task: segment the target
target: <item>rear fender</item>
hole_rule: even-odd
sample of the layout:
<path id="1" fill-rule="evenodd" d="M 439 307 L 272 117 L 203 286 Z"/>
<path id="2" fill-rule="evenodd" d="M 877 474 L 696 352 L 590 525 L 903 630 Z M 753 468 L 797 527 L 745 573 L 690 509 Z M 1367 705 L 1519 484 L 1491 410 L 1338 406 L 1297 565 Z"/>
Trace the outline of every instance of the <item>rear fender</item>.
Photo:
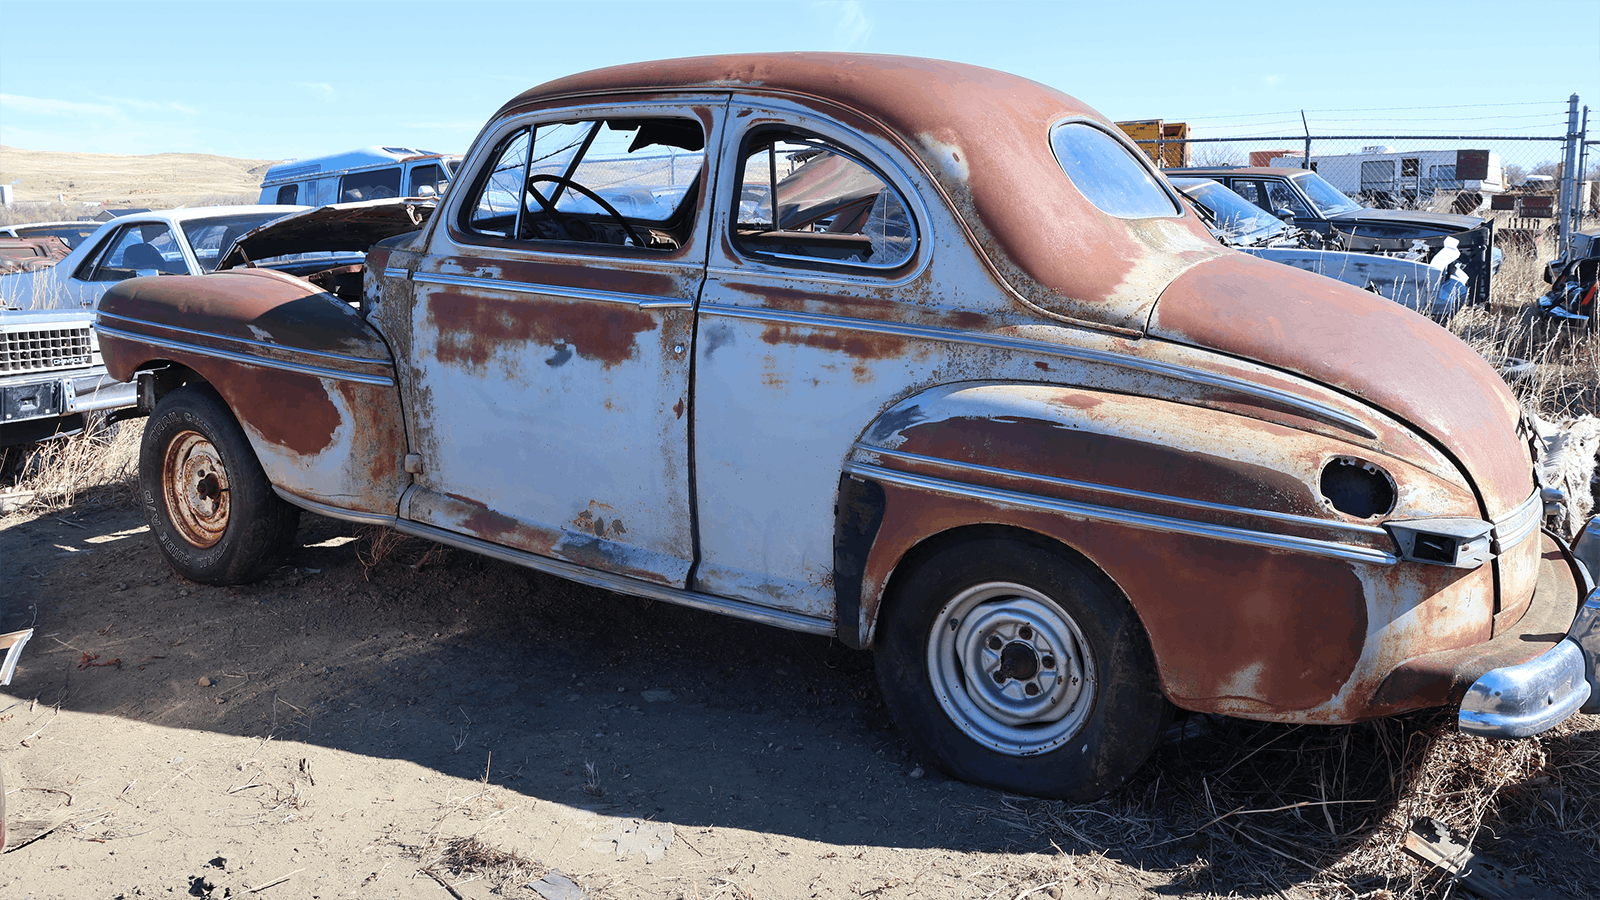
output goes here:
<path id="1" fill-rule="evenodd" d="M 867 430 L 851 454 L 841 486 L 836 568 L 841 640 L 870 646 L 880 610 L 899 566 L 928 541 L 974 525 L 1019 529 L 1052 538 L 1085 557 L 1119 585 L 1147 630 L 1167 695 L 1184 708 L 1295 721 L 1349 721 L 1363 716 L 1381 680 L 1411 654 L 1486 641 L 1492 628 L 1494 585 L 1492 566 L 1470 570 L 1396 563 L 1393 544 L 1378 519 L 1478 514 L 1471 490 L 1403 462 L 1332 438 L 1224 412 L 1148 398 L 1040 384 L 970 383 L 936 388 L 896 404 Z M 1397 494 L 1388 514 L 1362 520 L 1334 510 L 1317 487 L 1323 466 L 1338 456 L 1377 463 L 1391 475 Z"/>
<path id="2" fill-rule="evenodd" d="M 108 370 L 119 380 L 164 363 L 184 367 L 215 388 L 238 419 L 274 488 L 305 505 L 332 507 L 329 514 L 392 519 L 408 477 L 404 471 L 403 421 L 392 359 L 384 339 L 347 304 L 307 282 L 267 269 L 247 269 L 204 276 L 137 278 L 116 285 L 102 299 L 96 324 Z"/>

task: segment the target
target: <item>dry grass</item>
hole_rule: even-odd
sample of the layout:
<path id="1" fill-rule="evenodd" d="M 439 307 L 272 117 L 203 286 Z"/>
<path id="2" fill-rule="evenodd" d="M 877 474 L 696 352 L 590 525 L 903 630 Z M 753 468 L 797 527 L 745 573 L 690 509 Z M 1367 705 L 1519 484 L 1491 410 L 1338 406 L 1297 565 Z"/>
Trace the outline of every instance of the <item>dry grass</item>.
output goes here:
<path id="1" fill-rule="evenodd" d="M 1581 716 L 1534 740 L 1492 742 L 1458 733 L 1450 713 L 1433 713 L 1340 727 L 1276 725 L 1206 717 L 1202 734 L 1168 745 L 1121 792 L 1089 806 L 1008 798 L 996 818 L 1044 837 L 1078 855 L 1110 852 L 1124 862 L 1162 871 L 1186 889 L 1222 895 L 1415 898 L 1443 896 L 1448 884 L 1400 851 L 1405 832 L 1419 816 L 1436 817 L 1502 864 L 1547 886 L 1554 896 L 1584 896 L 1600 852 L 1600 721 Z"/>
<path id="2" fill-rule="evenodd" d="M 144 422 L 138 419 L 122 422 L 107 429 L 101 416 L 91 415 L 83 432 L 67 438 L 44 442 L 26 453 L 10 485 L 0 484 L 0 497 L 9 497 L 16 501 L 12 515 L 55 511 L 71 507 L 91 507 L 110 504 L 131 504 L 136 502 L 135 490 L 139 449 Z"/>

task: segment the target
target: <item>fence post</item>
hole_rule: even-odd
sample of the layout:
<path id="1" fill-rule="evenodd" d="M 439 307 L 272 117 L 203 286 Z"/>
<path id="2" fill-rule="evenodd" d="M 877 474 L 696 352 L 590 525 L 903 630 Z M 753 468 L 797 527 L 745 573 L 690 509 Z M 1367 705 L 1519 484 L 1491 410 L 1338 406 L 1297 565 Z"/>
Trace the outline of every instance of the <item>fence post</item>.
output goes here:
<path id="1" fill-rule="evenodd" d="M 1579 96 L 1575 93 L 1570 96 L 1567 132 L 1565 144 L 1563 173 L 1559 191 L 1559 226 L 1558 255 L 1564 258 L 1569 250 L 1571 234 L 1571 216 L 1576 202 L 1576 182 L 1578 159 L 1578 149 L 1583 137 L 1579 131 L 1578 112 Z"/>
<path id="2" fill-rule="evenodd" d="M 1303 108 L 1301 112 L 1303 126 L 1305 137 L 1305 148 L 1303 160 L 1301 168 L 1309 170 L 1311 167 L 1311 140 L 1309 128 Z"/>

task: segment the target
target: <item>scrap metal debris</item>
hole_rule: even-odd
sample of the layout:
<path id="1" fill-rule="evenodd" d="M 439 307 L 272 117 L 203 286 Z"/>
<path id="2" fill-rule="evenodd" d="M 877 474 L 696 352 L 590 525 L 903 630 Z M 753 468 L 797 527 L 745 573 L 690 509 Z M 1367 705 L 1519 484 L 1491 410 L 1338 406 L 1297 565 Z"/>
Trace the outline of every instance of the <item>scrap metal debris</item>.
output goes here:
<path id="1" fill-rule="evenodd" d="M 590 839 L 587 843 L 591 848 L 599 852 L 612 853 L 619 859 L 642 853 L 647 864 L 659 861 L 676 838 L 671 824 L 634 819 L 626 822 L 619 822 L 608 831 Z"/>
<path id="2" fill-rule="evenodd" d="M 1431 817 L 1423 817 L 1416 820 L 1406 835 L 1404 848 L 1407 852 L 1451 877 L 1461 887 L 1482 898 L 1517 898 L 1523 900 L 1548 897 L 1537 885 L 1520 877 L 1480 854 L 1472 853 L 1469 843 L 1464 843 L 1443 823 Z"/>

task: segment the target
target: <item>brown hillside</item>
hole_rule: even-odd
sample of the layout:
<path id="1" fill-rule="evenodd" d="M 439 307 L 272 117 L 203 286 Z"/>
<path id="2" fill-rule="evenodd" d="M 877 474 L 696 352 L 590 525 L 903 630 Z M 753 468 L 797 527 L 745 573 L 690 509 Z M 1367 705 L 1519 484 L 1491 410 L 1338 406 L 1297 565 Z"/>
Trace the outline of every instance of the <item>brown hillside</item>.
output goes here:
<path id="1" fill-rule="evenodd" d="M 162 208 L 243 199 L 254 202 L 263 174 L 276 160 L 242 159 L 205 154 L 165 153 L 146 155 L 125 155 L 35 151 L 0 145 L 0 184 L 12 184 L 15 204 L 54 202 L 63 194 L 66 201 L 100 203 L 113 207 L 139 207 Z"/>

